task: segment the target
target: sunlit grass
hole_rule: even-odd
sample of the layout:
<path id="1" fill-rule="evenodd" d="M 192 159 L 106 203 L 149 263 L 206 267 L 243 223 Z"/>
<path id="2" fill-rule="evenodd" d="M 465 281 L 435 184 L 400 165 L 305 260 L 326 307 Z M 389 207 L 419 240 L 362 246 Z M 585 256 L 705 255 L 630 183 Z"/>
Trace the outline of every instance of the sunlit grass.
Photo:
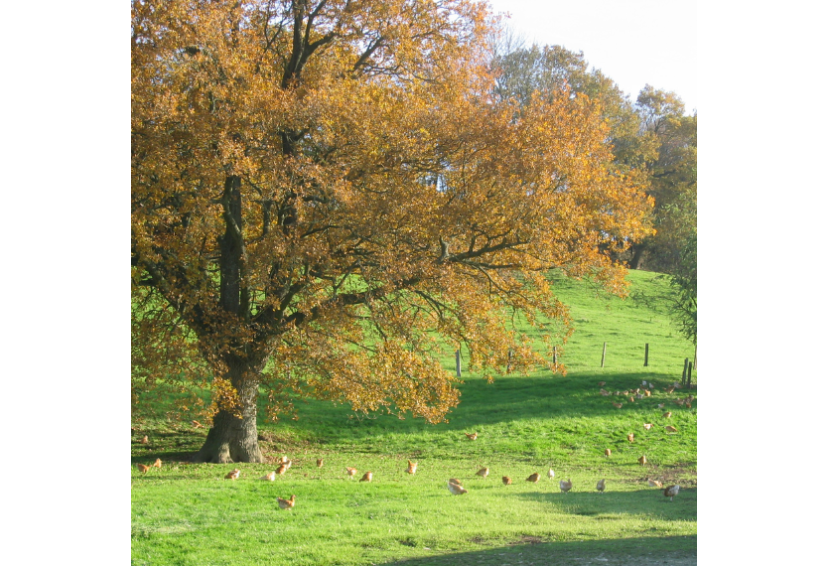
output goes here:
<path id="1" fill-rule="evenodd" d="M 256 479 L 275 468 L 271 465 L 238 465 L 243 475 L 237 482 L 222 478 L 232 467 L 225 465 L 186 465 L 179 461 L 199 447 L 205 432 L 182 422 L 145 423 L 138 429 L 152 438 L 149 446 L 133 443 L 133 462 L 150 463 L 160 456 L 163 466 L 144 475 L 132 470 L 132 562 L 136 565 L 359 565 L 387 563 L 444 565 L 559 564 L 696 564 L 696 425 L 697 400 L 688 409 L 673 402 L 690 391 L 665 392 L 681 375 L 684 358 L 693 358 L 694 348 L 678 335 L 667 317 L 659 311 L 659 296 L 665 288 L 651 273 L 631 272 L 632 296 L 623 300 L 600 293 L 589 283 L 559 282 L 554 289 L 572 308 L 576 331 L 561 356 L 570 371 L 563 377 L 540 372 L 527 377 L 497 377 L 492 385 L 464 371 L 461 402 L 444 424 L 430 425 L 421 420 L 354 414 L 348 407 L 313 401 L 297 403 L 300 420 L 260 425 L 263 451 L 269 459 L 287 453 L 295 463 L 276 483 Z M 611 393 L 642 386 L 642 380 L 654 384 L 653 396 L 632 402 L 621 396 L 600 397 L 598 381 Z M 683 491 L 671 502 L 647 484 L 648 477 L 682 485 Z M 345 466 L 375 473 L 371 484 L 348 479 Z M 470 493 L 453 497 L 445 487 L 447 478 L 458 477 Z M 298 496 L 292 511 L 278 510 L 275 497 Z M 573 492 L 563 495 L 558 489 L 559 478 L 573 480 Z M 407 458 L 419 461 L 415 476 L 404 474 Z M 486 480 L 473 475 L 482 464 L 492 472 Z M 534 471 L 544 475 L 537 485 L 524 481 Z M 608 491 L 597 494 L 594 484 L 605 477 Z M 603 341 L 608 343 L 605 368 L 599 368 Z M 643 367 L 644 343 L 650 343 L 649 367 Z M 447 369 L 455 369 L 451 349 L 444 359 Z M 470 442 L 463 433 L 478 431 L 478 440 Z M 546 479 L 549 466 L 556 470 L 555 482 Z M 503 486 L 501 475 L 511 476 L 513 485 Z M 662 429 L 668 423 L 679 430 L 675 435 Z M 636 462 L 642 454 L 648 458 L 645 467 Z M 623 402 L 622 410 L 613 408 L 610 402 Z M 661 417 L 665 410 L 673 411 L 670 420 Z"/>

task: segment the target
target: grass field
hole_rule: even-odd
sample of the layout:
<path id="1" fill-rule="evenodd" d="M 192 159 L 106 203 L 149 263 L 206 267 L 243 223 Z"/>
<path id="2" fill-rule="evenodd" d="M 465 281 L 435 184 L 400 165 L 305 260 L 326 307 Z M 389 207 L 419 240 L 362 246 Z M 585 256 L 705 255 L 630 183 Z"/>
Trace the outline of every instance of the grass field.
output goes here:
<path id="1" fill-rule="evenodd" d="M 648 272 L 631 272 L 632 294 L 626 299 L 611 298 L 589 283 L 557 279 L 556 294 L 571 307 L 576 332 L 559 356 L 569 369 L 565 377 L 540 372 L 526 377 L 496 377 L 494 384 L 464 373 L 461 403 L 448 417 L 449 423 L 431 426 L 422 420 L 356 415 L 348 407 L 313 401 L 297 403 L 300 420 L 260 425 L 262 450 L 271 461 L 286 453 L 295 464 L 275 482 L 258 480 L 275 466 L 237 464 L 243 473 L 238 481 L 223 479 L 232 466 L 183 463 L 202 443 L 205 433 L 186 422 L 150 421 L 135 426 L 132 448 L 132 565 L 695 565 L 697 560 L 697 399 L 688 408 L 674 401 L 696 393 L 696 388 L 665 392 L 681 376 L 684 358 L 694 358 L 694 347 L 677 333 L 664 311 L 665 282 Z M 611 392 L 641 388 L 643 380 L 656 386 L 651 396 L 630 402 L 627 396 L 600 396 L 598 382 Z M 648 477 L 683 487 L 672 502 L 647 483 Z M 346 466 L 374 473 L 371 484 L 347 478 Z M 451 496 L 445 485 L 449 477 L 459 478 L 469 493 Z M 135 464 L 152 462 L 161 457 L 163 467 L 141 475 Z M 294 510 L 277 509 L 276 497 L 297 496 Z M 558 480 L 571 478 L 574 490 L 567 494 L 559 493 Z M 419 461 L 416 475 L 404 474 L 408 459 Z M 534 471 L 544 476 L 536 485 L 524 480 Z M 481 465 L 491 468 L 488 478 L 474 476 Z M 649 343 L 649 367 L 643 367 L 644 343 Z M 606 479 L 606 493 L 595 492 L 596 481 Z M 455 369 L 450 349 L 445 356 L 446 369 Z M 608 342 L 604 368 L 600 368 L 603 342 Z M 467 440 L 463 432 L 479 432 L 476 441 Z M 514 484 L 503 486 L 501 476 L 511 476 Z M 550 466 L 557 472 L 553 481 L 545 476 Z M 674 425 L 678 433 L 666 433 L 665 425 Z M 150 445 L 136 443 L 146 433 Z"/>

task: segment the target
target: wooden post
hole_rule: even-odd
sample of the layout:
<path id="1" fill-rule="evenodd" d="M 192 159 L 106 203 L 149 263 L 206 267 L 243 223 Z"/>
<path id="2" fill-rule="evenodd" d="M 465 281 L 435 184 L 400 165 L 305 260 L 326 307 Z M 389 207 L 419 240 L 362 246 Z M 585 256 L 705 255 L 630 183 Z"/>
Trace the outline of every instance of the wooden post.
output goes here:
<path id="1" fill-rule="evenodd" d="M 604 367 L 604 365 L 606 353 L 607 342 L 604 342 L 603 344 L 602 359 L 601 363 L 601 367 Z"/>
<path id="2" fill-rule="evenodd" d="M 688 358 L 686 358 L 687 372 L 687 388 L 691 388 L 692 378 L 692 362 L 690 362 Z"/>
<path id="3" fill-rule="evenodd" d="M 696 344 L 695 349 L 693 365 L 693 369 L 696 370 L 697 354 L 697 346 Z"/>
<path id="4" fill-rule="evenodd" d="M 681 380 L 681 384 L 682 386 L 686 384 L 688 363 L 689 364 L 688 358 L 686 358 L 684 362 L 684 367 Z"/>
<path id="5" fill-rule="evenodd" d="M 647 367 L 648 365 L 648 358 L 649 346 L 647 342 L 645 345 L 645 357 L 644 366 Z"/>
<path id="6" fill-rule="evenodd" d="M 456 373 L 458 378 L 461 378 L 461 369 L 460 352 L 458 349 L 455 353 L 456 361 Z"/>
<path id="7" fill-rule="evenodd" d="M 553 364 L 556 365 L 557 363 L 557 348 L 555 345 L 553 348 Z"/>

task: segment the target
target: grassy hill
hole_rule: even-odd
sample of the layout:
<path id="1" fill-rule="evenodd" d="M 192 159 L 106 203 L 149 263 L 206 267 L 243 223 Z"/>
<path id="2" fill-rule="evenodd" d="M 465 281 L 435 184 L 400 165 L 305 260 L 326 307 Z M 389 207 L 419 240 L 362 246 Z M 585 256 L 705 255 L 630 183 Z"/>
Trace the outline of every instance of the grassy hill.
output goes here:
<path id="1" fill-rule="evenodd" d="M 559 356 L 569 369 L 564 377 L 541 372 L 526 377 L 496 377 L 494 383 L 463 373 L 461 404 L 448 417 L 449 423 L 432 426 L 422 420 L 354 414 L 348 407 L 313 401 L 297 403 L 300 420 L 260 425 L 263 452 L 271 459 L 287 454 L 294 465 L 274 483 L 257 479 L 275 466 L 238 465 L 243 475 L 236 481 L 223 479 L 230 466 L 186 464 L 179 460 L 199 448 L 205 433 L 183 422 L 146 422 L 136 430 L 151 437 L 149 447 L 133 442 L 132 463 L 150 463 L 159 457 L 164 465 L 145 474 L 132 470 L 132 564 L 137 565 L 366 565 L 370 564 L 473 565 L 696 564 L 696 424 L 697 400 L 688 407 L 674 402 L 691 394 L 685 388 L 666 393 L 681 376 L 684 358 L 694 358 L 694 348 L 676 332 L 665 312 L 666 282 L 650 272 L 631 272 L 631 295 L 625 299 L 609 296 L 590 283 L 557 278 L 554 290 L 571 308 L 576 331 Z M 612 393 L 643 388 L 643 382 L 654 384 L 651 396 L 629 401 L 629 396 L 601 396 L 598 383 Z M 679 495 L 671 502 L 647 483 L 649 478 L 683 486 Z M 347 478 L 346 466 L 374 473 L 371 484 Z M 459 478 L 469 493 L 454 497 L 445 486 L 449 477 Z M 278 510 L 276 497 L 298 496 L 293 511 Z M 574 489 L 568 494 L 559 493 L 559 479 L 571 479 Z M 404 474 L 407 459 L 419 461 L 416 475 Z M 491 469 L 487 479 L 473 475 L 482 465 Z M 544 476 L 537 484 L 524 481 L 534 471 Z M 455 367 L 450 349 L 443 360 L 448 370 Z M 606 493 L 595 492 L 596 481 L 606 479 Z M 649 343 L 649 367 L 643 367 L 644 344 Z M 600 368 L 603 342 L 607 343 L 605 366 Z M 557 472 L 553 481 L 545 476 L 550 466 Z M 465 437 L 464 432 L 480 434 L 474 442 Z M 512 485 L 502 485 L 502 475 L 512 477 Z M 678 433 L 667 433 L 665 425 L 676 427 Z"/>

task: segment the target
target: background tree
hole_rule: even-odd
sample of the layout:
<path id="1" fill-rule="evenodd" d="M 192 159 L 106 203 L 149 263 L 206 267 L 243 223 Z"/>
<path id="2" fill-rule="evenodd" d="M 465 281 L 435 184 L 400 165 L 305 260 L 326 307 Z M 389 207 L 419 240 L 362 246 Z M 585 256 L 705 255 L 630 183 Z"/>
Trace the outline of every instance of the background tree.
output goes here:
<path id="1" fill-rule="evenodd" d="M 595 69 L 590 69 L 581 52 L 572 52 L 560 46 L 522 46 L 520 41 L 496 44 L 492 64 L 499 74 L 493 93 L 502 100 L 513 99 L 524 105 L 536 93 L 554 94 L 565 89 L 573 94 L 582 93 L 597 103 L 609 127 L 609 141 L 613 146 L 613 165 L 635 176 L 655 200 L 653 215 L 654 235 L 630 241 L 631 249 L 620 255 L 633 269 L 646 268 L 653 271 L 672 272 L 679 260 L 680 250 L 696 226 L 696 116 L 687 116 L 682 101 L 673 93 L 657 90 L 647 84 L 634 104 L 612 80 Z"/>
<path id="2" fill-rule="evenodd" d="M 256 439 L 257 401 L 262 388 L 270 402 L 266 413 L 272 420 L 291 412 L 291 400 L 299 395 L 349 402 L 359 412 L 381 409 L 439 422 L 458 401 L 458 393 L 437 359 L 443 344 L 467 347 L 472 369 L 506 370 L 509 350 L 513 371 L 548 364 L 550 359 L 509 327 L 508 312 L 519 313 L 549 334 L 567 335 L 567 311 L 551 293 L 544 272 L 555 266 L 572 275 L 590 275 L 621 292 L 623 271 L 599 247 L 607 240 L 637 239 L 649 233 L 644 222 L 651 203 L 630 176 L 612 169 L 607 127 L 598 107 L 584 96 L 529 97 L 517 118 L 516 103 L 492 100 L 484 39 L 492 27 L 485 4 L 464 0 L 298 0 L 266 1 L 134 0 L 132 7 L 132 197 L 133 403 L 139 411 L 150 388 L 162 386 L 181 392 L 209 386 L 213 424 L 196 461 L 263 461 Z"/>

